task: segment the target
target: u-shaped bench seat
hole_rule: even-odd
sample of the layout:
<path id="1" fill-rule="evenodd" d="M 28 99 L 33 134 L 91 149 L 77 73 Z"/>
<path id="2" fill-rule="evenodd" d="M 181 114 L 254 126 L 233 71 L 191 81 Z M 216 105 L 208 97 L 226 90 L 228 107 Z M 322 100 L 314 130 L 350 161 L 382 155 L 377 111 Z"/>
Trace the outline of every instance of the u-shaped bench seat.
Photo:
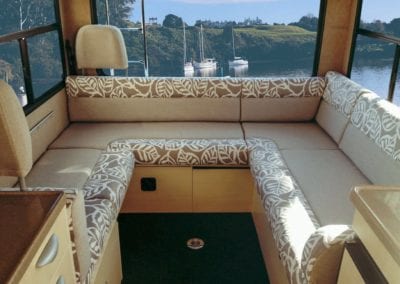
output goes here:
<path id="1" fill-rule="evenodd" d="M 374 180 L 371 170 L 384 173 L 383 167 L 398 170 L 398 161 L 389 156 L 382 156 L 382 143 L 372 144 L 361 128 L 355 128 L 361 112 L 367 111 L 366 101 L 372 106 L 377 101 L 382 102 L 377 96 L 338 73 L 328 72 L 325 78 L 319 77 L 279 79 L 155 78 L 67 77 L 66 86 L 71 124 L 49 148 L 53 149 L 68 148 L 91 148 L 111 151 L 132 150 L 138 165 L 147 166 L 248 166 L 251 171 L 275 240 L 277 250 L 290 282 L 302 283 L 323 277 L 329 282 L 336 277 L 344 241 L 355 236 L 346 224 L 351 224 L 353 210 L 348 197 L 351 187 L 362 184 L 398 184 L 399 180 L 393 172 Z M 365 153 L 379 153 L 382 165 L 365 168 Z M 292 204 L 294 208 L 304 214 L 293 214 L 279 204 Z M 363 146 L 370 149 L 363 154 L 354 152 Z M 281 201 L 274 193 L 282 191 Z M 330 247 L 332 254 L 322 253 Z M 218 160 L 221 148 L 224 158 Z M 325 266 L 320 268 L 316 259 Z"/>
<path id="2" fill-rule="evenodd" d="M 355 237 L 350 225 L 353 215 L 353 208 L 349 200 L 349 193 L 352 187 L 362 184 L 399 185 L 400 110 L 337 72 L 328 72 L 325 77 L 275 79 L 253 78 L 150 78 L 71 76 L 66 79 L 66 93 L 70 125 L 49 146 L 45 154 L 37 161 L 26 181 L 33 186 L 41 186 L 46 175 L 54 173 L 54 180 L 64 180 L 64 187 L 78 187 L 83 189 L 86 206 L 96 199 L 104 200 L 102 206 L 113 221 L 120 209 L 125 195 L 114 184 L 114 175 L 128 177 L 128 173 L 117 167 L 107 172 L 107 160 L 115 153 L 133 153 L 136 165 L 133 180 L 152 175 L 155 171 L 164 171 L 163 179 L 177 179 L 170 173 L 184 173 L 191 177 L 179 176 L 181 184 L 187 180 L 190 187 L 200 180 L 195 174 L 195 168 L 220 170 L 224 182 L 234 179 L 238 169 L 245 171 L 254 182 L 254 196 L 248 202 L 258 203 L 264 217 L 263 225 L 256 224 L 262 248 L 264 240 L 261 236 L 270 232 L 272 242 L 267 244 L 271 253 L 263 254 L 268 267 L 273 263 L 279 265 L 287 277 L 276 279 L 278 271 L 269 271 L 272 282 L 278 279 L 293 283 L 321 282 L 332 283 L 336 281 L 344 242 Z M 74 176 L 72 166 L 69 175 L 74 179 L 63 179 L 64 173 L 57 171 L 72 162 L 76 158 L 86 170 L 87 176 Z M 107 244 L 100 240 L 97 244 L 97 258 L 92 258 L 92 270 L 88 276 L 88 280 Z M 132 165 L 123 159 L 123 169 L 132 169 Z M 62 187 L 49 179 L 47 186 Z M 87 207 L 87 216 L 93 216 L 92 211 Z M 126 196 L 133 192 L 132 182 Z M 110 185 L 111 190 L 105 190 L 102 185 Z M 235 183 L 229 185 L 234 193 Z M 99 238 L 99 229 L 93 238 Z M 180 172 L 180 168 L 189 170 Z"/>

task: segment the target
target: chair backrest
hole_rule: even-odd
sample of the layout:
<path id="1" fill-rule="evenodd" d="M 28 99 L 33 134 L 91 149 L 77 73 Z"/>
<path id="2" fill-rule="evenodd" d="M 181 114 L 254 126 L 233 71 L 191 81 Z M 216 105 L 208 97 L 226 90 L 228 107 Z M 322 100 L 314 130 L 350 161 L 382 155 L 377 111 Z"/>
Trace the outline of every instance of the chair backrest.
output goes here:
<path id="1" fill-rule="evenodd" d="M 0 176 L 14 176 L 22 178 L 28 174 L 32 167 L 32 147 L 31 138 L 27 121 L 25 115 L 16 95 L 12 88 L 8 84 L 1 80 L 0 81 Z"/>
<path id="2" fill-rule="evenodd" d="M 123 37 L 121 31 L 116 27 L 108 25 L 86 25 L 81 27 L 77 34 L 75 47 L 77 66 L 80 69 L 95 69 L 99 68 L 122 69 L 128 69 L 128 61 L 126 49 Z"/>

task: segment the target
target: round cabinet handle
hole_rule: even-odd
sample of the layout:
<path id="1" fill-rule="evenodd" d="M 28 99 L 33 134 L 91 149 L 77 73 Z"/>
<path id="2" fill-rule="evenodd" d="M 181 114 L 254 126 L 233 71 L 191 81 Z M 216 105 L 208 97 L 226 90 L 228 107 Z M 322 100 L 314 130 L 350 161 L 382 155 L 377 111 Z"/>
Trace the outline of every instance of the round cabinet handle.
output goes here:
<path id="1" fill-rule="evenodd" d="M 44 248 L 36 264 L 36 268 L 40 268 L 49 264 L 53 262 L 57 255 L 58 251 L 59 243 L 57 235 L 53 234 Z"/>
<path id="2" fill-rule="evenodd" d="M 57 280 L 56 284 L 65 284 L 65 280 L 63 276 L 62 275 L 60 276 L 59 277 Z"/>

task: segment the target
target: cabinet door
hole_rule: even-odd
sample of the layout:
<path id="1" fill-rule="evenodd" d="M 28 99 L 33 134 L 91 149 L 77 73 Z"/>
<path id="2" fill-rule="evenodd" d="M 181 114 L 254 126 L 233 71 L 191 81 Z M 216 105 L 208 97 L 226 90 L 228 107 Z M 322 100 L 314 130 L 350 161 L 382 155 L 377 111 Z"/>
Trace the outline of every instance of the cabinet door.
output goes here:
<path id="1" fill-rule="evenodd" d="M 253 185 L 253 180 L 249 169 L 245 168 L 193 168 L 193 212 L 250 212 L 252 207 Z"/>
<path id="2" fill-rule="evenodd" d="M 137 166 L 134 171 L 133 177 L 124 201 L 121 212 L 125 213 L 140 212 L 192 212 L 192 167 L 151 167 Z M 146 190 L 145 182 L 151 180 L 150 186 L 147 186 L 150 190 Z"/>

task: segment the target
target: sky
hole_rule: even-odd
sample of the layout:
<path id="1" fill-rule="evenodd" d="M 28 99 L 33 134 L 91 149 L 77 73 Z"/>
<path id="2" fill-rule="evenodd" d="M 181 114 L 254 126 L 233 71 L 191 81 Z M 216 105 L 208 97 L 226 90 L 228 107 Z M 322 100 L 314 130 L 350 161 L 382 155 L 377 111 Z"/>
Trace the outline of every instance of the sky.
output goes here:
<path id="1" fill-rule="evenodd" d="M 145 6 L 146 20 L 150 17 L 158 17 L 158 23 L 162 23 L 165 16 L 170 13 L 182 17 L 185 22 L 192 26 L 198 18 L 204 20 L 222 21 L 226 20 L 233 21 L 242 21 L 246 18 L 250 18 L 254 19 L 257 17 L 268 23 L 288 23 L 298 21 L 302 16 L 310 14 L 318 17 L 320 0 L 145 0 Z M 400 17 L 400 0 L 364 0 L 364 7 L 362 15 L 362 20 L 369 22 L 376 19 L 383 20 L 387 22 L 394 18 Z M 136 0 L 134 13 L 132 18 L 135 21 L 140 19 L 140 0 Z"/>

